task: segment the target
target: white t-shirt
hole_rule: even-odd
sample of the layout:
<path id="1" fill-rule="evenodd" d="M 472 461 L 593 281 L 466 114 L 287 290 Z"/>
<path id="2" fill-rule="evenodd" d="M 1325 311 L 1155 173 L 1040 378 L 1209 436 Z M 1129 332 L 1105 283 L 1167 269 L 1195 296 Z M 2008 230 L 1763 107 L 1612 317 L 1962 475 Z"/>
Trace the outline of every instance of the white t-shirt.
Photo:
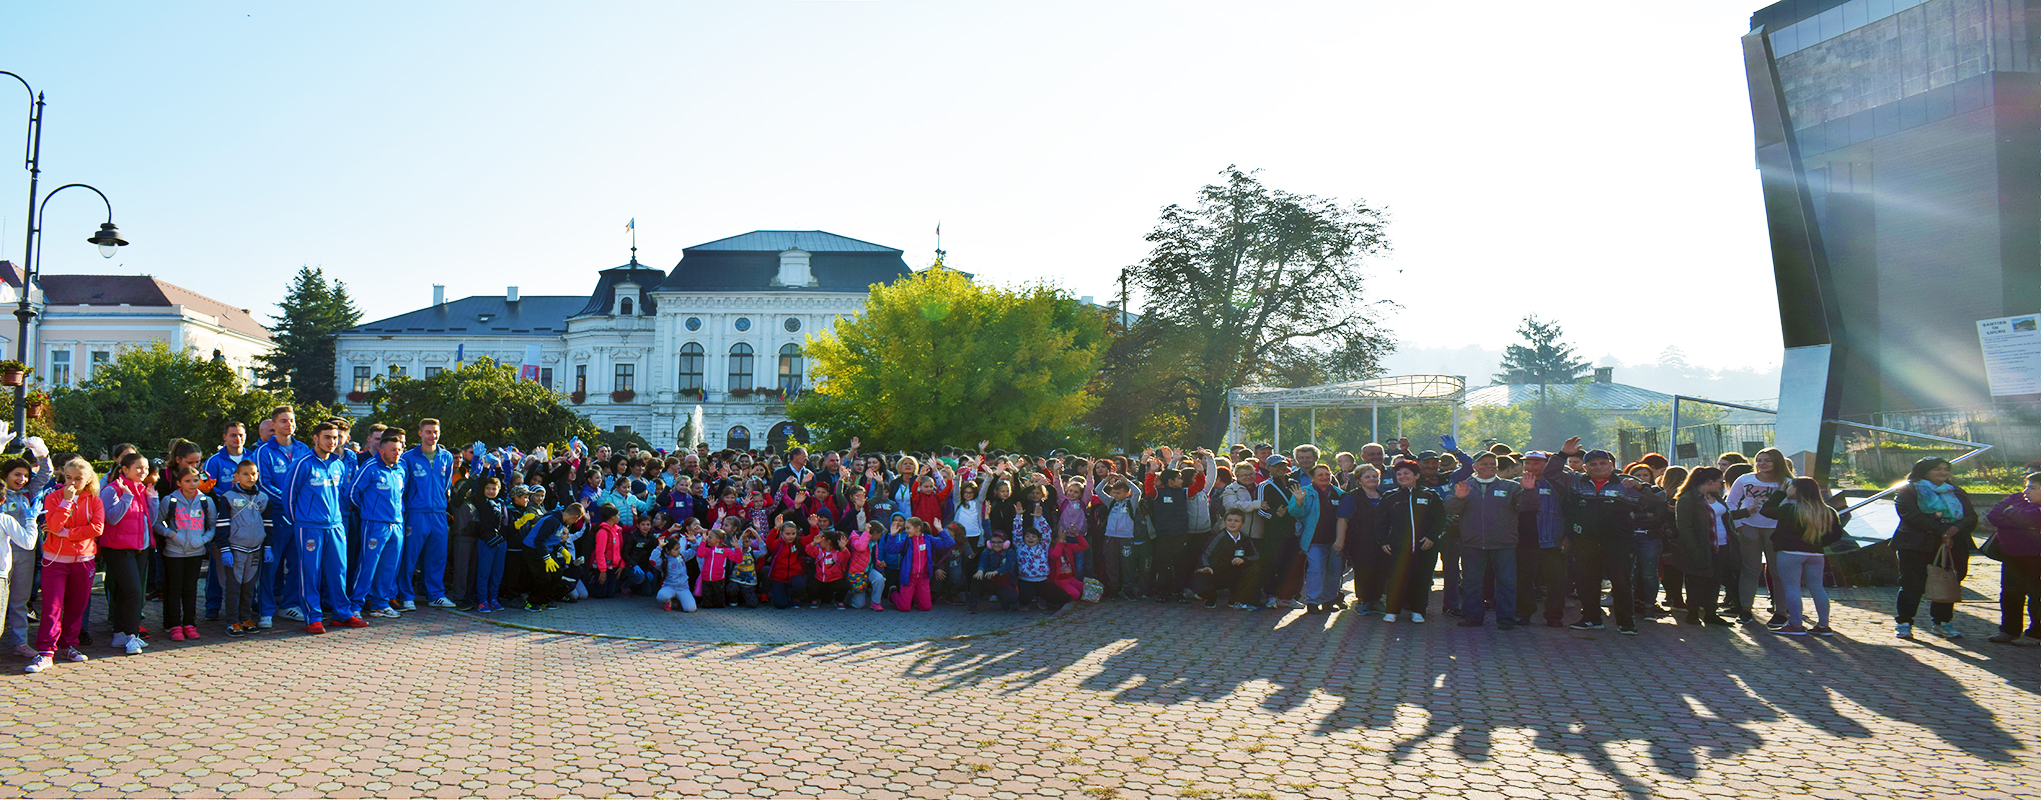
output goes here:
<path id="1" fill-rule="evenodd" d="M 1729 509 L 1722 501 L 1711 501 L 1707 504 L 1711 510 L 1714 532 L 1713 537 L 1715 546 L 1726 546 L 1729 540 L 1726 522 Z"/>
<path id="2" fill-rule="evenodd" d="M 1770 493 L 1781 488 L 1781 484 L 1759 480 L 1755 472 L 1738 477 L 1727 493 L 1725 502 L 1732 511 L 1748 509 L 1750 513 L 1738 521 L 1738 524 L 1756 528 L 1775 529 L 1778 521 L 1757 513 Z"/>

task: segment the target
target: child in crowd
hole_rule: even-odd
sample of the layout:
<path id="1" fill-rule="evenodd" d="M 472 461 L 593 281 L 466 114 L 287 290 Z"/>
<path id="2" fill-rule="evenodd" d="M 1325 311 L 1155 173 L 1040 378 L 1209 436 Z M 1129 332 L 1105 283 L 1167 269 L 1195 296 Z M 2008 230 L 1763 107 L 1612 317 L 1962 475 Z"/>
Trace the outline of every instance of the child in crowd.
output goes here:
<path id="1" fill-rule="evenodd" d="M 904 519 L 904 533 L 896 540 L 889 535 L 887 561 L 896 572 L 898 587 L 893 594 L 893 607 L 900 612 L 932 610 L 931 584 L 936 566 L 941 563 L 936 553 L 954 547 L 955 541 L 947 531 L 933 530 L 931 524 L 918 516 Z"/>
<path id="2" fill-rule="evenodd" d="M 593 549 L 589 557 L 589 573 L 586 581 L 591 597 L 606 598 L 615 596 L 621 586 L 623 529 L 620 521 L 620 510 L 613 505 L 603 505 L 597 511 L 598 521 L 595 531 Z"/>
<path id="3" fill-rule="evenodd" d="M 744 529 L 738 539 L 738 555 L 730 570 L 727 592 L 728 599 L 744 608 L 753 608 L 759 604 L 759 590 L 758 559 L 766 553 L 765 545 L 756 531 Z"/>
<path id="4" fill-rule="evenodd" d="M 807 581 L 802 549 L 799 543 L 800 533 L 799 526 L 791 522 L 783 522 L 776 535 L 767 541 L 770 561 L 767 586 L 773 607 L 777 609 L 792 608 L 806 592 Z"/>
<path id="5" fill-rule="evenodd" d="M 661 546 L 659 531 L 671 527 L 665 510 L 648 515 L 640 514 L 624 536 L 622 556 L 624 563 L 621 596 L 654 594 L 662 584 L 653 561 Z"/>
<path id="6" fill-rule="evenodd" d="M 1255 539 L 1245 536 L 1246 512 L 1234 507 L 1225 513 L 1222 529 L 1213 535 L 1202 550 L 1197 574 L 1206 585 L 1202 592 L 1205 608 L 1216 608 L 1220 590 L 1227 591 L 1232 607 L 1243 610 L 1255 610 L 1259 607 L 1248 601 L 1254 594 L 1255 566 L 1259 558 Z"/>
<path id="7" fill-rule="evenodd" d="M 878 575 L 873 556 L 873 547 L 882 541 L 884 532 L 883 525 L 875 521 L 870 523 L 863 529 L 854 529 L 848 532 L 846 541 L 852 555 L 848 568 L 848 602 L 851 608 L 868 608 L 883 611 L 877 600 L 879 594 L 874 587 L 883 585 L 883 577 Z"/>
<path id="8" fill-rule="evenodd" d="M 974 582 L 966 593 L 967 614 L 976 614 L 980 599 L 989 595 L 996 598 L 1002 611 L 1018 610 L 1018 561 L 1005 533 L 995 531 L 986 535 L 984 549 L 979 551 L 972 577 Z M 953 522 L 952 536 L 958 532 Z M 1046 576 L 1046 563 L 1042 573 Z M 1042 555 L 1046 562 L 1046 552 Z"/>
<path id="9" fill-rule="evenodd" d="M 218 553 L 218 562 L 222 568 L 220 579 L 223 594 L 222 619 L 232 620 L 227 631 L 230 636 L 244 636 L 258 631 L 256 602 L 261 566 L 268 557 L 271 523 L 267 513 L 269 498 L 258 485 L 259 467 L 254 459 L 246 459 L 237 464 L 231 477 L 232 485 L 218 495 L 223 505 L 217 523 L 223 530 L 216 531 L 212 544 Z"/>
<path id="10" fill-rule="evenodd" d="M 693 612 L 698 609 L 697 592 L 689 589 L 689 561 L 696 557 L 696 553 L 690 552 L 689 544 L 684 534 L 672 533 L 667 535 L 656 553 L 656 564 L 664 577 L 655 595 L 665 611 L 674 611 L 677 603 L 682 612 Z M 720 592 L 716 592 L 712 600 L 705 596 L 702 604 L 712 608 L 721 607 Z M 701 545 L 703 558 L 713 552 L 709 543 Z M 704 577 L 709 574 L 705 568 Z"/>
<path id="11" fill-rule="evenodd" d="M 502 482 L 497 476 L 482 479 L 480 495 L 472 504 L 471 524 L 477 544 L 477 565 L 473 597 L 478 613 L 492 613 L 503 609 L 499 599 L 506 556 L 507 537 L 513 533 L 512 503 L 502 497 Z M 513 498 L 521 497 L 529 503 L 529 491 L 519 485 L 512 490 Z"/>
<path id="12" fill-rule="evenodd" d="M 38 655 L 25 669 L 33 674 L 48 669 L 58 657 L 69 662 L 83 662 L 88 658 L 76 649 L 94 574 L 94 564 L 105 523 L 97 476 L 88 461 L 73 457 L 62 468 L 64 487 L 46 496 L 43 507 L 47 531 L 42 550 L 41 605 L 36 642 Z"/>
<path id="13" fill-rule="evenodd" d="M 963 527 L 955 522 L 945 527 L 954 544 L 941 550 L 937 555 L 934 577 L 931 585 L 933 594 L 949 604 L 965 604 L 972 589 L 973 575 L 977 570 L 978 549 L 968 539 L 963 538 Z"/>
<path id="14" fill-rule="evenodd" d="M 162 603 L 165 627 L 173 642 L 200 638 L 196 625 L 197 590 L 201 566 L 205 563 L 217 518 L 212 498 L 201 491 L 202 474 L 197 468 L 180 466 L 171 474 L 175 492 L 161 500 L 156 518 L 155 532 L 163 560 Z"/>
<path id="15" fill-rule="evenodd" d="M 848 592 L 847 571 L 852 559 L 850 551 L 845 548 L 841 534 L 831 529 L 823 532 L 808 544 L 806 551 L 813 565 L 813 572 L 810 584 L 810 608 L 817 608 L 827 602 L 839 609 L 846 608 L 845 602 Z"/>

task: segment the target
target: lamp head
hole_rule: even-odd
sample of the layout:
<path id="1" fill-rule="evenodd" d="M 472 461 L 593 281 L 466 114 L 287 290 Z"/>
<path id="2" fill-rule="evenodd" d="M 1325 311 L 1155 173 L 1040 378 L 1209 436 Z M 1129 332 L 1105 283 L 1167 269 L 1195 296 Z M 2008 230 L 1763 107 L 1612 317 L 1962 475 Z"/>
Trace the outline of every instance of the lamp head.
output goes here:
<path id="1" fill-rule="evenodd" d="M 98 232 L 86 241 L 98 246 L 100 254 L 106 258 L 111 258 L 118 252 L 118 248 L 130 244 L 121 235 L 117 226 L 112 221 L 101 224 Z"/>

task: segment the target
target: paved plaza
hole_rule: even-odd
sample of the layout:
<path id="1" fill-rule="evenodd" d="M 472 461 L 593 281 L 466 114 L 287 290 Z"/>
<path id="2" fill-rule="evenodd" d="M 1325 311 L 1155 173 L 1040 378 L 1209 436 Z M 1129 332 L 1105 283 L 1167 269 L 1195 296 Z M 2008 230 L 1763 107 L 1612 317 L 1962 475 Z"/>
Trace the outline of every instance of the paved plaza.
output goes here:
<path id="1" fill-rule="evenodd" d="M 1978 561 L 1958 618 L 1967 639 L 1896 641 L 1889 632 L 1890 589 L 1839 590 L 1834 640 L 1645 622 L 1640 637 L 1541 628 L 1461 630 L 1442 617 L 1422 627 L 1367 618 L 1116 603 L 1051 620 L 1038 614 L 726 610 L 687 615 L 656 611 L 647 600 L 594 601 L 556 612 L 479 616 L 433 610 L 317 638 L 288 632 L 232 641 L 211 627 L 201 643 L 158 642 L 140 657 L 111 656 L 102 633 L 92 661 L 0 678 L 12 725 L 0 743 L 0 796 L 690 796 L 1257 797 L 2032 797 L 2041 795 L 2041 651 L 1991 645 L 1997 566 Z"/>

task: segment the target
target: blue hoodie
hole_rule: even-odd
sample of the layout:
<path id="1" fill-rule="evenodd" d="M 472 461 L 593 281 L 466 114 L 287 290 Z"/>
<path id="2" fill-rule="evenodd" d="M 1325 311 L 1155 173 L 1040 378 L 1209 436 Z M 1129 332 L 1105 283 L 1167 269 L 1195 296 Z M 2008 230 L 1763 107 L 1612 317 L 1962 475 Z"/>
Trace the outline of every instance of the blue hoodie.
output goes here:
<path id="1" fill-rule="evenodd" d="M 383 523 L 396 523 L 402 521 L 406 474 L 401 461 L 396 465 L 385 464 L 381 458 L 372 458 L 361 462 L 348 486 L 347 497 L 349 504 L 358 509 L 362 520 Z"/>
<path id="2" fill-rule="evenodd" d="M 296 461 L 284 486 L 285 515 L 295 525 L 303 527 L 340 527 L 343 522 L 340 497 L 345 478 L 346 464 L 336 452 L 322 459 L 311 455 Z"/>

